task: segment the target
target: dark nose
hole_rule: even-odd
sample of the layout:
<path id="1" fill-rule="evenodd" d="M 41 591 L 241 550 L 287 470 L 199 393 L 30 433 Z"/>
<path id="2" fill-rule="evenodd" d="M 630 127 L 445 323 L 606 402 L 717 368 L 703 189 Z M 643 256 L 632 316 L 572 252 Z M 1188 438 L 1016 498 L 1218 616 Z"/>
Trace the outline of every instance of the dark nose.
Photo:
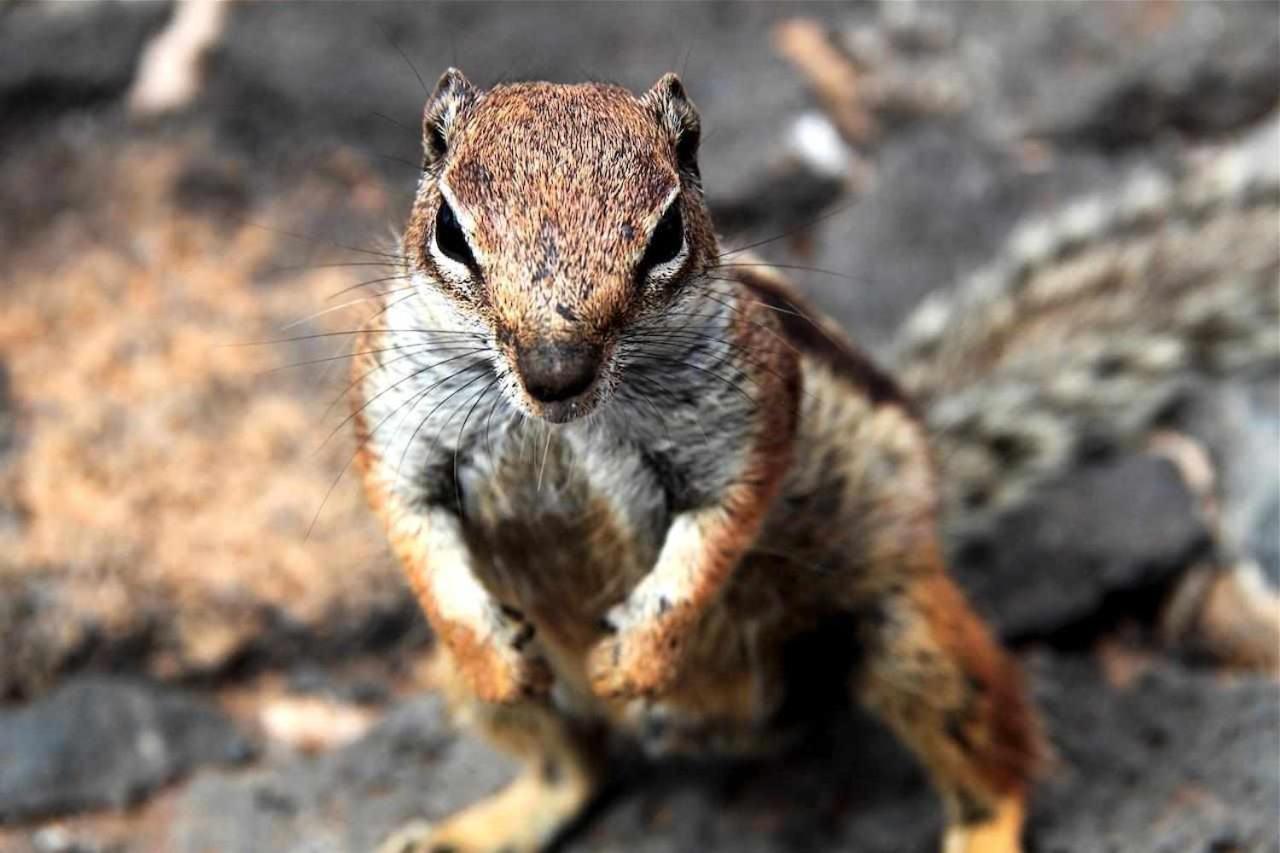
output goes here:
<path id="1" fill-rule="evenodd" d="M 517 365 L 527 392 L 535 399 L 547 403 L 568 400 L 586 391 L 595 379 L 601 358 L 601 348 L 588 344 L 566 344 L 544 343 L 517 350 Z"/>

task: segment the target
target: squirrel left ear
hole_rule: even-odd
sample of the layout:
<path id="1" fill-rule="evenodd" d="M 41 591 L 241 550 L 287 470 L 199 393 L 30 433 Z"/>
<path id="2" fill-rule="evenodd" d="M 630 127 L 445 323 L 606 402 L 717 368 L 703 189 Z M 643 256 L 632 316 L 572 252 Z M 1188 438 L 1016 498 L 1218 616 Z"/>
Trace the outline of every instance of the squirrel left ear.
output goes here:
<path id="1" fill-rule="evenodd" d="M 659 79 L 643 97 L 644 102 L 652 109 L 673 142 L 679 168 L 695 179 L 699 177 L 697 155 L 700 142 L 700 118 L 697 110 L 687 96 L 684 86 L 677 75 L 669 72 Z"/>
<path id="2" fill-rule="evenodd" d="M 439 161 L 447 152 L 459 115 L 476 99 L 476 90 L 460 70 L 451 67 L 443 73 L 425 105 L 423 119 L 423 139 L 425 164 L 429 166 Z"/>

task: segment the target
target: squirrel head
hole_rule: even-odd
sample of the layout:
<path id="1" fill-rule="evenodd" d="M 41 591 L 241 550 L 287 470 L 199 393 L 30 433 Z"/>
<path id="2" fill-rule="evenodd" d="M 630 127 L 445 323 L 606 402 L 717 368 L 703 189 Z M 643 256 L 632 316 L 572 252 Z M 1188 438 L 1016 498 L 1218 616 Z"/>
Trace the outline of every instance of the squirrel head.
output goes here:
<path id="1" fill-rule="evenodd" d="M 415 276 L 444 296 L 455 310 L 485 329 L 492 337 L 496 370 L 519 381 L 507 384 L 516 404 L 528 413 L 558 423 L 588 413 L 607 396 L 616 376 L 613 353 L 631 325 L 670 306 L 686 284 L 699 279 L 716 260 L 717 246 L 701 191 L 697 155 L 700 133 L 699 116 L 675 74 L 666 74 L 641 97 L 615 85 L 515 83 L 480 91 L 455 69 L 444 72 L 426 105 L 423 119 L 424 169 L 404 245 Z"/>

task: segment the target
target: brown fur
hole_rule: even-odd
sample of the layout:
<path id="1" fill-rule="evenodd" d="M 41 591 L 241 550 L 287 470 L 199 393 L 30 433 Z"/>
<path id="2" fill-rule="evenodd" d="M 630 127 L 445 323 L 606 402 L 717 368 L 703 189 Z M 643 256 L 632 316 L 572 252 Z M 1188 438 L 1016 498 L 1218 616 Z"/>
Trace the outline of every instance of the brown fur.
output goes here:
<path id="1" fill-rule="evenodd" d="M 714 747 L 739 752 L 767 744 L 792 681 L 785 652 L 803 635 L 827 629 L 835 662 L 862 652 L 862 666 L 852 674 L 835 665 L 822 678 L 851 680 L 849 691 L 878 711 L 929 768 L 949 808 L 948 851 L 1017 851 L 1023 799 L 1040 751 L 1037 729 L 1016 670 L 944 574 L 936 532 L 936 488 L 925 434 L 895 385 L 770 271 L 712 275 L 720 255 L 701 194 L 696 164 L 697 115 L 671 75 L 639 99 L 616 87 L 515 84 L 480 93 L 452 71 L 444 77 L 425 114 L 427 171 L 405 236 L 405 248 L 432 322 L 451 321 L 485 340 L 498 398 L 518 413 L 496 443 L 481 431 L 467 444 L 465 417 L 488 399 L 483 383 L 459 421 L 422 419 L 427 467 L 440 441 L 453 443 L 433 478 L 463 478 L 442 490 L 416 469 L 402 478 L 396 448 L 368 408 L 401 386 L 385 353 L 419 340 L 390 320 L 359 343 L 357 426 L 367 491 L 440 641 L 458 714 L 528 761 L 531 770 L 507 791 L 434 828 L 419 828 L 400 849 L 535 850 L 576 813 L 595 783 L 591 744 L 577 733 L 596 725 L 662 750 Z M 586 341 L 602 352 L 599 378 L 562 420 L 526 390 L 514 352 L 525 346 Z M 667 202 L 677 190 L 684 228 L 679 270 L 652 281 L 638 266 Z M 432 247 L 437 213 L 446 198 L 462 223 L 475 264 L 465 275 L 441 263 Z M 539 778 L 546 766 L 575 768 L 572 793 Z M 521 810 L 551 816 L 532 825 L 510 818 Z"/>

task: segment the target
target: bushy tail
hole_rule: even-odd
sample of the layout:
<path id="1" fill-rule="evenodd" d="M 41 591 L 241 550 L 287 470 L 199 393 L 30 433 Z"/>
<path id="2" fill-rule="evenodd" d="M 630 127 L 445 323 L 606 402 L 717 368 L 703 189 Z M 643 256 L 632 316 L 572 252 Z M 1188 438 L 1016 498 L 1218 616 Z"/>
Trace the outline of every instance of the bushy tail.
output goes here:
<path id="1" fill-rule="evenodd" d="M 1014 235 L 1002 257 L 954 290 L 927 300 L 904 325 L 895 349 L 895 373 L 921 404 L 936 437 L 950 527 L 962 529 L 983 525 L 1087 452 L 1136 441 L 1158 426 L 1189 391 L 1209 378 L 1266 373 L 1280 368 L 1280 124 L 1274 124 L 1177 180 L 1153 174 L 1138 174 L 1111 197 L 1087 199 Z"/>

